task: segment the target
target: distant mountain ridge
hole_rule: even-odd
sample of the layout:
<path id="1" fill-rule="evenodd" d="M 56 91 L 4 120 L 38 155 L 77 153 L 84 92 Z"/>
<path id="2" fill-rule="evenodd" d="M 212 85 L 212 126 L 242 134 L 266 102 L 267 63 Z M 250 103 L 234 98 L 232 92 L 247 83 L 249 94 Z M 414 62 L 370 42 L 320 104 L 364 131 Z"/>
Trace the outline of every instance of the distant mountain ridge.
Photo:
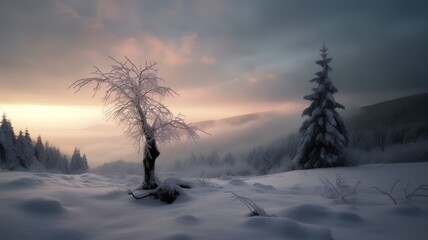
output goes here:
<path id="1" fill-rule="evenodd" d="M 416 125 L 428 125 L 428 92 L 397 98 L 361 107 L 360 111 L 346 118 L 345 121 L 349 128 L 354 129 L 369 129 L 381 127 L 405 126 Z M 280 113 L 274 110 L 271 111 L 259 112 L 235 116 L 222 119 L 201 121 L 194 124 L 202 129 L 205 129 L 220 125 L 238 126 L 253 122 L 278 116 Z"/>
<path id="2" fill-rule="evenodd" d="M 208 128 L 212 127 L 216 125 L 222 125 L 237 126 L 241 125 L 258 120 L 271 117 L 276 116 L 280 114 L 275 111 L 268 111 L 264 112 L 260 112 L 241 115 L 231 117 L 222 119 L 214 120 L 209 120 L 197 122 L 196 121 L 195 125 L 202 129 Z"/>
<path id="3" fill-rule="evenodd" d="M 428 92 L 419 94 L 403 97 L 382 102 L 362 107 L 361 111 L 347 121 L 350 128 L 357 129 L 368 129 L 380 127 L 408 126 L 415 125 L 428 125 Z"/>

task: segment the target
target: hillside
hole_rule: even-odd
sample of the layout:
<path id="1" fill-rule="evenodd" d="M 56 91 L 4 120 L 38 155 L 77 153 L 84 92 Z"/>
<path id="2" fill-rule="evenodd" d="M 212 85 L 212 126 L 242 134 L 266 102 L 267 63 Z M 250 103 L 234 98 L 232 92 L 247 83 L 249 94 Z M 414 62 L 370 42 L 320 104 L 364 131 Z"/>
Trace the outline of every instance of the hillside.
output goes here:
<path id="1" fill-rule="evenodd" d="M 352 129 L 370 129 L 390 127 L 405 126 L 428 125 L 428 93 L 424 93 L 400 98 L 362 107 L 360 112 L 359 112 L 347 120 L 348 126 Z"/>
<path id="2" fill-rule="evenodd" d="M 390 100 L 374 104 L 361 107 L 356 113 L 350 113 L 350 115 L 344 119 L 350 129 L 364 129 L 368 130 L 380 127 L 413 126 L 420 125 L 424 125 L 428 124 L 428 93 L 423 93 Z M 272 118 L 281 114 L 276 111 L 266 111 L 230 117 L 223 119 L 202 121 L 195 124 L 202 129 L 207 129 L 219 126 L 225 126 L 234 127 L 257 122 Z"/>
<path id="3" fill-rule="evenodd" d="M 240 115 L 222 119 L 214 120 L 210 120 L 202 121 L 195 123 L 195 125 L 202 129 L 212 128 L 218 126 L 239 126 L 252 122 L 256 122 L 264 119 L 268 119 L 278 115 L 280 114 L 274 111 L 267 111 L 265 112 L 252 113 L 248 114 Z"/>

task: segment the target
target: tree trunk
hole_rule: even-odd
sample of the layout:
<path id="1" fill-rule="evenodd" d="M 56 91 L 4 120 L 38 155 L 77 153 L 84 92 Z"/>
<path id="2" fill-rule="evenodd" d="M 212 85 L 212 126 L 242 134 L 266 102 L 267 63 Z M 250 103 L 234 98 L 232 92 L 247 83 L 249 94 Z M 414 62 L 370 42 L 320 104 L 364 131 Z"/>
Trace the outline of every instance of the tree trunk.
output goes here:
<path id="1" fill-rule="evenodd" d="M 155 161 L 160 154 L 160 153 L 157 146 L 156 141 L 154 138 L 148 138 L 146 142 L 146 146 L 144 152 L 144 157 L 143 161 L 144 169 L 144 180 L 141 187 L 143 189 L 153 189 L 157 188 L 158 185 L 157 185 L 154 173 L 155 169 Z"/>

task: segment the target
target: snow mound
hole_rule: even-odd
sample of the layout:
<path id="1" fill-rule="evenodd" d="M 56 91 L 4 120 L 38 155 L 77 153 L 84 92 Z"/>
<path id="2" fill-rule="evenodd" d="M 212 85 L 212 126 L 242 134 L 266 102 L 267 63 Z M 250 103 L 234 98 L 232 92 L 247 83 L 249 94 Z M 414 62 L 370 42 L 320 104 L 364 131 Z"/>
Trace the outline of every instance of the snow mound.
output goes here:
<path id="1" fill-rule="evenodd" d="M 124 194 L 126 194 L 126 191 L 120 190 L 112 190 L 114 191 L 109 191 L 105 193 L 95 195 L 91 198 L 98 200 L 109 201 L 117 199 L 121 197 L 123 197 Z"/>
<path id="2" fill-rule="evenodd" d="M 202 220 L 192 215 L 183 215 L 178 217 L 174 220 L 178 223 L 182 225 L 193 225 L 200 224 Z"/>
<path id="3" fill-rule="evenodd" d="M 57 214 L 61 214 L 65 212 L 65 209 L 59 201 L 51 199 L 45 198 L 31 198 L 33 199 L 26 200 L 18 204 L 18 207 L 26 213 L 31 214 L 37 214 L 46 215 Z"/>
<path id="4" fill-rule="evenodd" d="M 230 181 L 229 180 L 228 185 L 237 186 L 243 186 L 248 185 L 247 183 L 242 180 L 238 179 L 234 179 Z"/>
<path id="5" fill-rule="evenodd" d="M 280 213 L 279 216 L 287 217 L 294 220 L 306 223 L 316 224 L 320 224 L 331 223 L 331 225 L 352 225 L 363 222 L 363 220 L 358 214 L 350 212 L 340 211 L 336 212 L 327 207 L 317 204 L 297 204 L 299 205 L 289 207 Z"/>
<path id="6" fill-rule="evenodd" d="M 255 182 L 257 183 L 254 183 L 254 187 L 258 190 L 259 190 L 259 192 L 271 191 L 275 191 L 276 189 L 271 185 L 266 185 L 259 183 Z"/>
<path id="7" fill-rule="evenodd" d="M 43 180 L 35 178 L 28 177 L 24 176 L 25 177 L 21 177 L 13 179 L 12 179 L 6 182 L 2 182 L 0 185 L 0 189 L 8 189 L 12 190 L 17 189 L 21 189 L 32 188 L 40 186 L 45 184 Z"/>
<path id="8" fill-rule="evenodd" d="M 391 207 L 387 212 L 391 213 L 400 217 L 427 217 L 427 211 L 417 206 L 413 205 L 407 205 L 401 206 L 403 205 L 398 205 L 400 206 Z"/>
<path id="9" fill-rule="evenodd" d="M 255 236 L 259 235 L 259 237 L 254 239 L 262 239 L 266 237 L 262 234 L 269 232 L 272 236 L 268 239 L 285 239 L 308 240 L 316 239 L 321 240 L 332 240 L 332 235 L 330 229 L 313 225 L 302 223 L 288 219 L 284 218 L 266 217 L 258 217 L 256 218 L 249 218 L 244 222 L 244 226 L 250 229 L 254 229 L 258 228 L 264 230 L 259 233 L 255 233 L 254 237 Z"/>
<path id="10" fill-rule="evenodd" d="M 162 240 L 187 240 L 198 239 L 196 238 L 195 238 L 187 234 L 176 234 L 169 236 L 165 238 L 162 238 Z"/>

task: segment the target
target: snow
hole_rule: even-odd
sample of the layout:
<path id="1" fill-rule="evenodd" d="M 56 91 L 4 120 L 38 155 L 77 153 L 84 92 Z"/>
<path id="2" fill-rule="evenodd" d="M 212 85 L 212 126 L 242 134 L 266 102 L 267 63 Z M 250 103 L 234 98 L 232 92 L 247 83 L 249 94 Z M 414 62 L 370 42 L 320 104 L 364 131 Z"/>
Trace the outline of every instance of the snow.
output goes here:
<path id="1" fill-rule="evenodd" d="M 294 171 L 262 176 L 240 177 L 227 177 L 208 179 L 189 178 L 184 180 L 192 184 L 192 189 L 183 189 L 176 202 L 170 205 L 148 198 L 137 200 L 127 195 L 127 190 L 139 184 L 142 180 L 140 176 L 129 175 L 121 178 L 109 178 L 93 174 L 71 175 L 44 173 L 10 172 L 4 171 L 0 172 L 0 239 L 167 239 L 171 240 L 190 239 L 354 239 L 398 239 L 428 239 L 428 198 L 415 198 L 410 201 L 404 198 L 405 187 L 410 180 L 409 191 L 419 185 L 428 183 L 428 162 L 418 163 L 375 165 Z M 323 185 L 320 179 L 327 179 L 335 184 L 336 176 L 342 176 L 341 186 L 346 190 L 352 189 L 360 181 L 355 194 L 348 196 L 345 200 L 323 197 Z M 250 212 L 242 202 L 238 201 L 232 192 L 240 196 L 250 199 L 265 211 L 267 216 L 250 216 Z M 388 192 L 396 180 L 400 180 L 391 194 L 397 201 L 397 206 L 386 196 L 374 190 L 372 185 Z"/>

